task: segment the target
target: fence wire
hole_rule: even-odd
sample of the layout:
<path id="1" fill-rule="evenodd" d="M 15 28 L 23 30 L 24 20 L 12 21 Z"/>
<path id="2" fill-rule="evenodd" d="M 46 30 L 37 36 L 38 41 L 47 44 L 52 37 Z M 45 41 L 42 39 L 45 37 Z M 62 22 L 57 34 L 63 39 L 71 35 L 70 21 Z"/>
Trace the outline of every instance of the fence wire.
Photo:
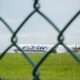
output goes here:
<path id="1" fill-rule="evenodd" d="M 44 13 L 39 10 L 40 8 L 39 0 L 34 0 L 34 4 L 33 5 L 34 9 L 22 22 L 15 31 L 16 32 L 14 32 L 7 22 L 1 17 L 0 16 L 0 20 L 11 33 L 12 34 L 11 39 L 11 45 L 8 46 L 3 52 L 2 54 L 1 52 L 0 59 L 4 58 L 3 57 L 3 55 L 4 57 L 8 50 L 9 50 L 14 46 L 22 53 L 29 62 L 31 65 L 32 63 L 33 69 L 33 74 L 32 72 L 33 76 L 33 79 L 31 80 L 41 80 L 40 77 L 40 72 L 39 68 L 41 65 L 49 55 L 58 45 L 62 45 L 76 60 L 80 63 L 80 58 L 75 54 L 76 53 L 71 50 L 71 48 L 70 50 L 64 42 L 64 33 L 70 25 L 71 23 L 72 25 L 72 23 L 80 14 L 80 10 L 76 13 L 64 27 L 62 30 L 59 30 L 58 26 L 56 25 L 55 24 L 55 23 L 50 20 Z M 58 41 L 55 45 L 54 47 L 53 47 L 47 52 L 46 53 L 40 60 L 36 65 L 35 62 L 28 56 L 29 55 L 25 53 L 17 44 L 18 41 L 17 34 L 21 29 L 23 26 L 35 13 L 37 13 L 51 25 L 58 33 L 57 39 Z M 0 80 L 2 80 L 1 77 Z"/>

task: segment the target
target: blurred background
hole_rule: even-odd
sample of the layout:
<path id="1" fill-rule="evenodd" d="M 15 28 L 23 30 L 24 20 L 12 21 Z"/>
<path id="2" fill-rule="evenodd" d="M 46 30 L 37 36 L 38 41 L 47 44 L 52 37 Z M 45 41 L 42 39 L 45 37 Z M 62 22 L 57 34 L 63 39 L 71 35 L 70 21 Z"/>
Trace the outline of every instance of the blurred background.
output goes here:
<path id="1" fill-rule="evenodd" d="M 57 42 L 57 38 L 58 34 L 56 30 L 47 22 L 37 13 L 35 14 L 30 18 L 28 22 L 26 22 L 24 26 L 22 28 L 18 33 L 17 35 L 18 37 L 18 44 L 46 44 L 55 45 Z M 42 12 L 54 22 L 61 31 L 67 23 L 80 9 L 80 0 L 39 0 L 40 6 L 40 11 Z M 0 17 L 1 17 L 10 25 L 13 30 L 14 31 L 15 31 L 24 19 L 34 10 L 33 6 L 34 0 L 0 0 Z M 69 27 L 65 32 L 64 34 L 65 36 L 65 40 L 64 42 L 68 45 L 74 45 L 72 44 L 80 45 L 80 36 L 79 38 L 80 32 L 80 16 L 76 18 L 76 19 Z M 11 43 L 10 39 L 12 35 L 10 32 L 2 22 L 0 20 L 0 53 L 4 51 Z M 10 52 L 14 52 L 11 50 L 7 51 Z"/>

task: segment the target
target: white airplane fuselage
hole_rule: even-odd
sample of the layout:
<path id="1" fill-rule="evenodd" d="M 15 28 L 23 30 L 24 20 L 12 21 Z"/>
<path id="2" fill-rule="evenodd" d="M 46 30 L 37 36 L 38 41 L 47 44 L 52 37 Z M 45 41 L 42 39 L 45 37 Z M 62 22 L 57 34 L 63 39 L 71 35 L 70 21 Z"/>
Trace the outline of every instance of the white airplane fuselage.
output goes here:
<path id="1" fill-rule="evenodd" d="M 47 45 L 35 44 L 22 44 L 18 45 L 21 49 L 27 53 L 45 53 L 50 50 L 53 46 L 54 45 Z M 17 53 L 21 51 L 15 47 L 13 47 L 13 50 Z"/>

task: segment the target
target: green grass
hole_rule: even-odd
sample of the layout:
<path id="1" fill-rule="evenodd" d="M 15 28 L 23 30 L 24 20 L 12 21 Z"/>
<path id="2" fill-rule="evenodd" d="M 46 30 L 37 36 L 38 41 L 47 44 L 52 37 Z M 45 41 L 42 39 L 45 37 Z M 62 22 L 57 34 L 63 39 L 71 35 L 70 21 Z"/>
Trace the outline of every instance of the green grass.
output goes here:
<path id="1" fill-rule="evenodd" d="M 80 80 L 80 64 L 69 54 L 50 54 L 48 57 L 43 63 L 40 67 L 40 76 L 42 80 Z M 4 79 L 2 80 L 32 80 L 32 76 L 33 78 L 32 73 L 33 68 L 32 66 L 25 58 L 22 54 L 18 54 L 16 53 L 14 54 L 7 54 L 2 58 L 4 59 L 0 60 L 0 77 Z M 29 54 L 30 57 L 37 63 L 44 54 Z"/>

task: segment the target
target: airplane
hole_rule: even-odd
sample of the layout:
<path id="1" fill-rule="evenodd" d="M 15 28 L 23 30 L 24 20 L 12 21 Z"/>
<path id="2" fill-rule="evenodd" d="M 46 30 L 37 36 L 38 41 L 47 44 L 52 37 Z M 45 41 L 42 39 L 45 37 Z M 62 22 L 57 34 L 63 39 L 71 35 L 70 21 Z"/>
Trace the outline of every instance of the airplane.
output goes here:
<path id="1" fill-rule="evenodd" d="M 28 53 L 45 53 L 51 49 L 54 45 L 47 45 L 35 44 L 21 44 L 17 45 L 25 52 Z M 20 50 L 18 48 L 14 47 L 13 46 L 12 50 L 17 53 L 20 53 Z"/>
<path id="2" fill-rule="evenodd" d="M 54 45 L 49 45 L 35 44 L 19 44 L 18 46 L 26 53 L 45 53 L 49 51 Z M 58 46 L 58 47 L 53 50 L 53 53 L 68 53 L 68 51 L 61 45 Z M 75 52 L 80 52 L 80 46 L 74 45 L 67 45 L 68 48 Z M 13 47 L 12 50 L 17 53 L 21 53 L 19 49 L 15 47 Z"/>
<path id="3" fill-rule="evenodd" d="M 74 52 L 79 53 L 80 51 L 80 45 L 67 45 L 68 48 Z M 61 45 L 59 45 L 57 49 L 57 53 L 68 53 L 68 51 Z"/>

